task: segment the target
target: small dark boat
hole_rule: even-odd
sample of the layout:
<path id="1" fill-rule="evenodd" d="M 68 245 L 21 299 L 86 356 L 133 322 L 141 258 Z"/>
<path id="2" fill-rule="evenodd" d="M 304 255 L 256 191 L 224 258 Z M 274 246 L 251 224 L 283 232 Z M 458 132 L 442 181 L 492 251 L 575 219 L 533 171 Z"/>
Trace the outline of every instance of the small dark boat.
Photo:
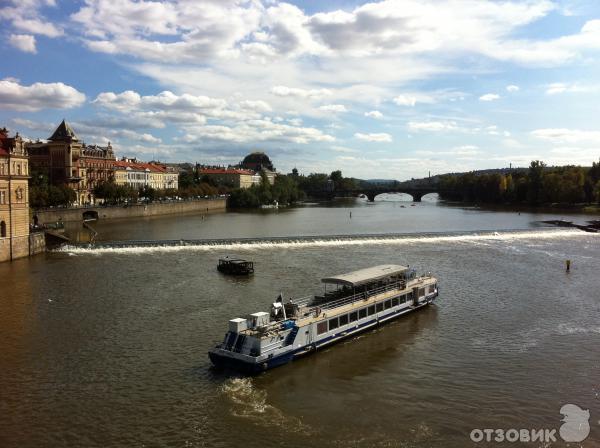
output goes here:
<path id="1" fill-rule="evenodd" d="M 225 257 L 220 259 L 217 268 L 219 272 L 230 275 L 249 275 L 254 273 L 253 262 L 242 259 L 236 258 Z"/>

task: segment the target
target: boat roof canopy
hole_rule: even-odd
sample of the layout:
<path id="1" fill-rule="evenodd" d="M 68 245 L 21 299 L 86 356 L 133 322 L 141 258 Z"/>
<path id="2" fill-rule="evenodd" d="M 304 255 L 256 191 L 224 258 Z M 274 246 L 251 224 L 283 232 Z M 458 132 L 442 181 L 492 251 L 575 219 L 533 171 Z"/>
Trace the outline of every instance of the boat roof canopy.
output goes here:
<path id="1" fill-rule="evenodd" d="M 349 286 L 354 287 L 373 282 L 388 277 L 406 272 L 409 268 L 404 266 L 387 264 L 389 265 L 380 265 L 332 277 L 327 277 L 322 279 L 323 283 Z"/>

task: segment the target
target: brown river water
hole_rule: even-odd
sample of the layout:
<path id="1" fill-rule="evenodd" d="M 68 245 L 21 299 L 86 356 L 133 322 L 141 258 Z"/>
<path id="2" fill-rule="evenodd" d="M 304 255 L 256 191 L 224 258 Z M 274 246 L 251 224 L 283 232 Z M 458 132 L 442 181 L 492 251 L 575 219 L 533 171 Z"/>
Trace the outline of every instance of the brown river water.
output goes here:
<path id="1" fill-rule="evenodd" d="M 599 447 L 600 439 L 600 236 L 575 230 L 545 227 L 538 222 L 547 219 L 586 219 L 580 215 L 477 210 L 427 203 L 417 204 L 382 201 L 372 204 L 345 202 L 332 206 L 315 205 L 277 211 L 183 216 L 95 223 L 102 247 L 72 246 L 30 259 L 0 264 L 0 447 L 435 447 L 500 446 L 504 443 L 474 443 L 470 438 L 472 429 L 556 428 L 557 442 L 513 443 L 509 446 L 567 447 L 558 435 L 561 407 L 568 402 L 590 412 L 588 439 L 567 446 Z M 319 278 L 383 263 L 409 264 L 421 272 L 430 271 L 439 279 L 440 295 L 437 304 L 290 364 L 254 377 L 237 376 L 213 370 L 205 352 L 225 334 L 228 319 L 266 310 L 277 295 L 300 296 L 320 291 Z M 237 254 L 255 261 L 256 273 L 252 278 L 229 278 L 216 272 L 217 258 L 224 254 Z M 196 240 L 207 238 L 227 239 L 218 243 L 134 243 L 115 248 L 106 242 L 117 240 Z M 572 260 L 571 272 L 565 273 L 565 259 Z"/>

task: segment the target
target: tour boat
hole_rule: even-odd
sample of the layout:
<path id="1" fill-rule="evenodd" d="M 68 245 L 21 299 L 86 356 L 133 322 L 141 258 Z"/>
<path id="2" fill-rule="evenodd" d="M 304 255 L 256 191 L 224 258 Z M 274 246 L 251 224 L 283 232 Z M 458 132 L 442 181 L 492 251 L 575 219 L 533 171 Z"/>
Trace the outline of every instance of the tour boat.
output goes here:
<path id="1" fill-rule="evenodd" d="M 320 295 L 284 300 L 282 293 L 271 306 L 270 313 L 259 312 L 229 320 L 229 329 L 223 340 L 208 352 L 213 365 L 222 368 L 230 368 L 249 373 L 256 373 L 288 363 L 299 357 L 371 328 L 428 305 L 438 296 L 437 279 L 430 274 L 418 276 L 413 268 L 396 265 L 380 265 L 332 277 L 323 278 L 325 292 Z"/>
<path id="2" fill-rule="evenodd" d="M 222 273 L 232 275 L 248 275 L 254 273 L 254 269 L 253 262 L 242 259 L 236 258 L 225 257 L 220 259 L 217 266 L 217 270 Z"/>

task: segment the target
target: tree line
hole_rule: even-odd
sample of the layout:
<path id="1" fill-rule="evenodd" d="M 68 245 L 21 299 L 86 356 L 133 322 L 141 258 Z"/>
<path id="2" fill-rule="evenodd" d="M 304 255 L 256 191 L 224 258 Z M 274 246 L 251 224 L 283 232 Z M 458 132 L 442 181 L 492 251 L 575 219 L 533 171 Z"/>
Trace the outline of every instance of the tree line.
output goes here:
<path id="1" fill-rule="evenodd" d="M 358 189 L 359 181 L 356 179 L 343 177 L 342 172 L 337 170 L 328 175 L 324 173 L 313 173 L 305 176 L 299 174 L 295 167 L 290 174 L 281 174 L 276 176 L 273 186 L 268 181 L 266 176 L 262 173 L 261 183 L 247 188 L 240 188 L 232 190 L 227 205 L 232 208 L 255 208 L 276 203 L 283 205 L 293 204 L 308 197 L 313 198 L 322 198 L 334 196 L 336 192 Z"/>
<path id="2" fill-rule="evenodd" d="M 527 170 L 511 170 L 504 173 L 492 173 L 478 174 L 473 172 L 458 174 L 451 174 L 440 176 L 439 183 L 440 195 L 441 199 L 471 202 L 494 203 L 527 204 L 535 205 L 556 203 L 569 204 L 600 203 L 600 162 L 592 164 L 592 167 L 571 166 L 549 167 L 542 161 L 536 160 L 532 162 Z"/>

